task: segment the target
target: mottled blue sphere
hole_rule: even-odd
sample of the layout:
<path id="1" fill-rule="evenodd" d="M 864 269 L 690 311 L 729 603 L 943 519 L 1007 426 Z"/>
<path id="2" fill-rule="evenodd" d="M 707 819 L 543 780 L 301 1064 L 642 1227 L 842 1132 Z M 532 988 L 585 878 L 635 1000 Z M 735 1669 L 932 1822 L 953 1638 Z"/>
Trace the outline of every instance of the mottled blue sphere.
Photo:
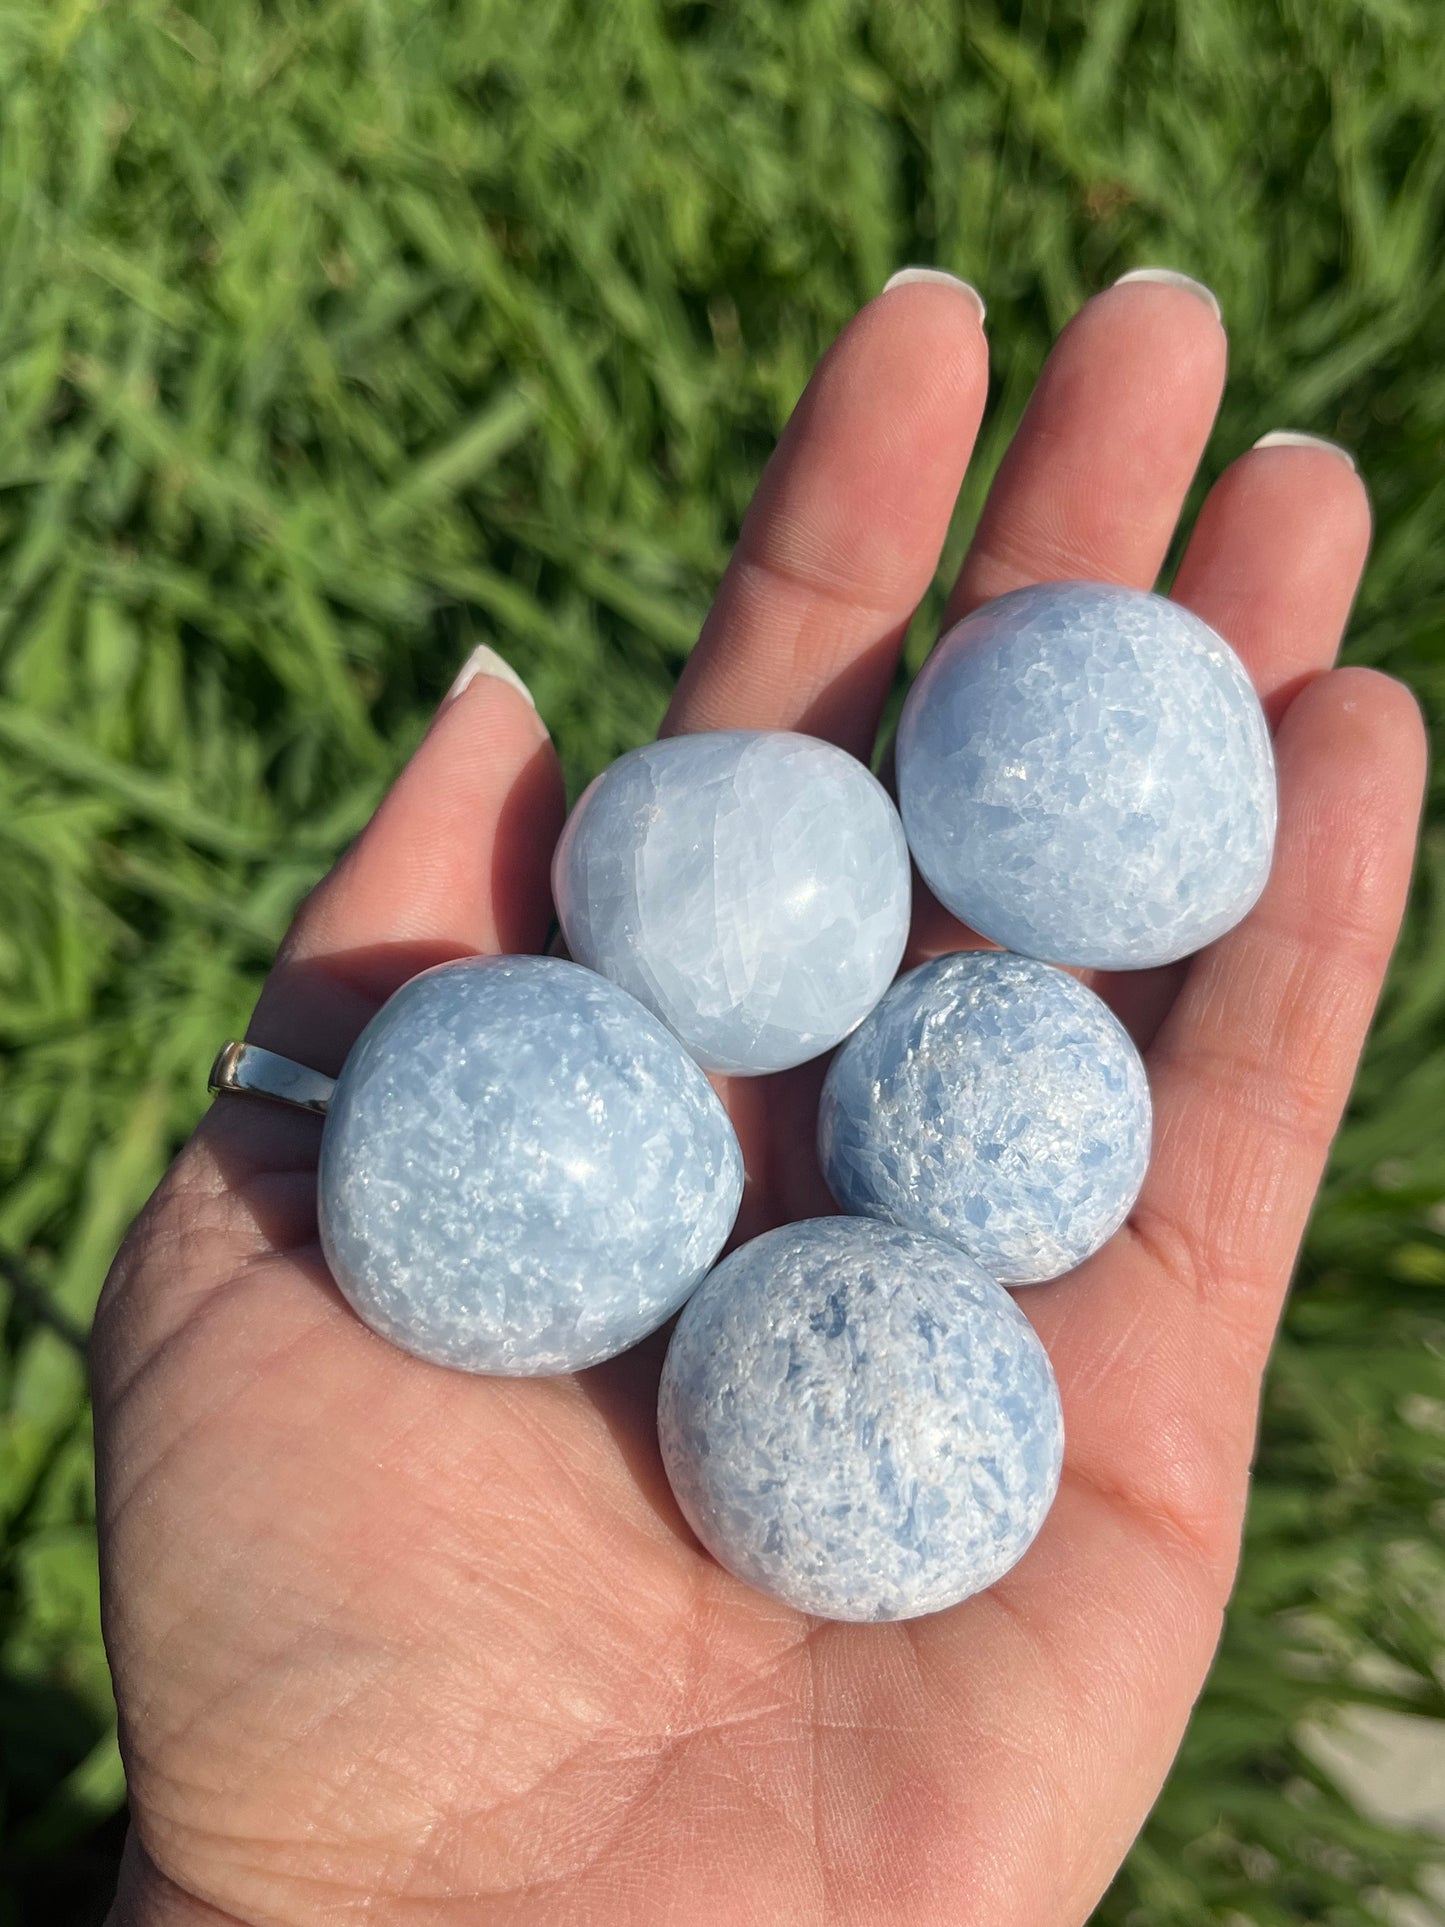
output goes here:
<path id="1" fill-rule="evenodd" d="M 1000 952 L 965 952 L 939 958 L 904 975 L 836 1055 L 824 1084 L 819 1111 L 819 1149 L 824 1175 L 840 1207 L 958 1244 L 996 1281 L 1020 1286 L 1055 1277 L 1085 1260 L 1120 1227 L 1136 1199 L 1148 1165 L 1152 1110 L 1145 1068 L 1132 1041 L 1107 1006 L 1078 980 L 1053 966 Z"/>
<path id="2" fill-rule="evenodd" d="M 343 1294 L 368 1326 L 407 1351 L 455 1369 L 510 1375 L 552 1374 L 591 1365 L 638 1342 L 675 1312 L 714 1259 L 731 1229 L 742 1194 L 743 1162 L 731 1123 L 702 1073 L 657 1020 L 617 986 L 572 963 L 547 957 L 471 958 L 439 966 L 406 983 L 371 1021 L 346 1060 L 327 1114 L 319 1171 L 320 1230 L 327 1261 Z"/>
<path id="3" fill-rule="evenodd" d="M 569 818 L 555 856 L 552 887 L 570 955 L 621 985 L 658 1014 L 706 1069 L 733 1073 L 771 1073 L 817 1057 L 845 1036 L 874 1005 L 896 973 L 907 937 L 911 891 L 907 848 L 896 810 L 883 788 L 863 765 L 834 745 L 794 733 L 733 731 L 681 736 L 648 745 L 623 756 L 590 785 Z"/>
<path id="4" fill-rule="evenodd" d="M 908 840 L 918 868 L 938 899 L 965 923 L 1004 948 L 1058 963 L 1123 969 L 1163 964 L 1194 952 L 1234 926 L 1257 900 L 1268 876 L 1276 826 L 1275 772 L 1269 734 L 1258 698 L 1236 654 L 1202 619 L 1162 597 L 1104 584 L 1068 581 L 1019 590 L 988 604 L 950 630 L 926 662 L 904 705 L 897 738 L 898 789 Z"/>
<path id="5" fill-rule="evenodd" d="M 869 1219 L 831 1218 L 791 1225 L 762 1235 L 724 1259 L 687 1305 L 668 1350 L 660 1391 L 659 1430 L 664 1462 L 680 1507 L 704 1545 L 735 1575 L 794 1608 L 830 1619 L 864 1621 L 910 1618 L 951 1606 L 994 1583 L 1020 1559 L 1041 1526 L 1058 1486 L 1064 1437 L 1058 1392 L 1044 1346 L 1008 1295 L 958 1249 Z"/>

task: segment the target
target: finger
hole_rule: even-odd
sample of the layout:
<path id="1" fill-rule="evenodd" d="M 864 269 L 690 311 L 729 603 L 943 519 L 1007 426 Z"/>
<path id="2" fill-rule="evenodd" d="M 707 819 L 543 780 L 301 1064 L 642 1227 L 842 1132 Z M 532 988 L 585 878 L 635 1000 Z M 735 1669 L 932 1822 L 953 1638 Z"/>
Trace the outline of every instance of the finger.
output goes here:
<path id="1" fill-rule="evenodd" d="M 1346 668 L 1319 677 L 1296 698 L 1278 732 L 1282 820 L 1271 882 L 1245 922 L 1196 960 L 1148 1058 L 1155 1109 L 1155 1149 L 1143 1191 L 1126 1230 L 1081 1272 L 1027 1297 L 1064 1385 L 1073 1475 L 1163 1522 L 1227 1571 L 1237 1546 L 1260 1375 L 1299 1242 L 1376 1000 L 1406 899 L 1426 751 L 1418 709 L 1404 687 L 1372 671 Z"/>
<path id="2" fill-rule="evenodd" d="M 944 627 L 998 595 L 1033 582 L 1079 578 L 1150 588 L 1158 575 L 1218 408 L 1226 367 L 1226 339 L 1211 295 L 1158 281 L 1120 283 L 1087 303 L 1056 342 L 990 491 L 980 524 L 949 599 Z M 915 918 L 908 963 L 969 946 L 977 940 L 921 886 L 915 890 Z"/>
<path id="3" fill-rule="evenodd" d="M 564 812 L 561 774 L 546 729 L 519 681 L 492 650 L 478 650 L 463 670 L 424 738 L 354 845 L 302 904 L 267 980 L 247 1033 L 251 1040 L 331 1075 L 339 1070 L 354 1039 L 387 996 L 416 972 L 459 954 L 539 950 L 550 923 L 549 863 Z M 285 1107 L 224 1096 L 213 1105 L 136 1226 L 107 1285 L 109 1341 L 142 1356 L 244 1259 L 303 1251 L 315 1243 L 318 1119 Z M 193 1258 L 184 1266 L 148 1262 L 156 1240 L 172 1245 L 180 1223 Z"/>
<path id="4" fill-rule="evenodd" d="M 1350 457 L 1329 443 L 1257 446 L 1232 464 L 1207 495 L 1178 570 L 1172 595 L 1223 634 L 1243 660 L 1274 722 L 1304 681 L 1334 663 L 1366 558 L 1372 527 L 1367 493 Z"/>
<path id="5" fill-rule="evenodd" d="M 907 624 L 933 576 L 980 419 L 986 389 L 987 357 L 978 298 L 961 284 L 917 282 L 892 288 L 865 307 L 825 356 L 793 414 L 761 481 L 719 592 L 668 713 L 665 733 L 732 727 L 795 728 L 833 739 L 860 756 L 868 754 Z"/>
<path id="6" fill-rule="evenodd" d="M 1088 302 L 1063 332 L 1050 355 L 993 485 L 948 607 L 947 622 L 1007 591 L 1039 581 L 1086 578 L 1149 588 L 1158 574 L 1217 411 L 1225 374 L 1227 340 L 1211 296 L 1155 281 L 1120 283 Z"/>
<path id="7" fill-rule="evenodd" d="M 1156 1122 L 1156 1153 L 1134 1219 L 1135 1230 L 1210 1300 L 1218 1319 L 1246 1335 L 1252 1363 L 1261 1363 L 1331 1140 L 1337 1128 L 1399 926 L 1411 872 L 1426 753 L 1419 708 L 1405 687 L 1371 670 L 1350 668 L 1315 679 L 1292 703 L 1277 737 L 1283 814 L 1271 880 L 1257 908 L 1237 929 L 1197 960 L 1149 1058 Z"/>
<path id="8" fill-rule="evenodd" d="M 361 1028 L 390 992 L 423 967 L 453 956 L 483 952 L 512 953 L 541 949 L 550 921 L 548 867 L 565 808 L 560 768 L 544 725 L 529 699 L 499 673 L 483 671 L 452 694 L 354 846 L 302 904 L 261 996 L 248 1035 L 255 1041 L 333 1073 Z"/>

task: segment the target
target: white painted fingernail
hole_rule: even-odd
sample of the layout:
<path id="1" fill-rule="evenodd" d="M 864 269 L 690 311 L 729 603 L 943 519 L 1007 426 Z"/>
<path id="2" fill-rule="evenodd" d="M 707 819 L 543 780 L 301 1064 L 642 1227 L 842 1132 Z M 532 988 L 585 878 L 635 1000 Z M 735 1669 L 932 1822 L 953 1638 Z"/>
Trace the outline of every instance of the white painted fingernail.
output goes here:
<path id="1" fill-rule="evenodd" d="M 900 287 L 920 283 L 929 283 L 948 286 L 964 293 L 976 307 L 978 320 L 981 324 L 986 317 L 986 306 L 977 289 L 960 278 L 940 269 L 921 266 L 906 266 L 890 277 L 881 292 L 886 293 Z"/>
<path id="2" fill-rule="evenodd" d="M 1209 307 L 1217 320 L 1222 321 L 1222 313 L 1219 301 L 1211 289 L 1204 283 L 1179 271 L 1165 268 L 1145 267 L 1126 272 L 1114 282 L 1115 287 L 1136 283 L 1155 283 L 1178 288 L 1193 294 Z"/>
<path id="3" fill-rule="evenodd" d="M 490 646 L 483 644 L 475 648 L 466 660 L 444 699 L 444 705 L 454 700 L 479 677 L 490 677 L 502 681 L 518 692 L 535 709 L 535 701 L 526 684 L 516 671 Z"/>
<path id="4" fill-rule="evenodd" d="M 1279 429 L 1267 433 L 1259 438 L 1252 446 L 1255 450 L 1279 447 L 1292 447 L 1320 449 L 1328 452 L 1346 463 L 1352 472 L 1358 473 L 1358 466 L 1353 455 L 1341 445 L 1325 438 L 1301 431 Z"/>

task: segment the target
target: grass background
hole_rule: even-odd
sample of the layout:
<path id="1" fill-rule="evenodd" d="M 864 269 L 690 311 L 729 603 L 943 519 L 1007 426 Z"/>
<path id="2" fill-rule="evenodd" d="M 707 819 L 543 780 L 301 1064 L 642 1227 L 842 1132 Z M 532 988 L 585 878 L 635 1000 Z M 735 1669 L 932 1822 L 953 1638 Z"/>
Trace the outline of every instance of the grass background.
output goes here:
<path id="1" fill-rule="evenodd" d="M 1218 290 L 1231 331 L 1233 375 L 1205 479 L 1269 426 L 1312 428 L 1359 451 L 1380 530 L 1349 653 L 1409 678 L 1438 726 L 1445 713 L 1445 46 L 1432 0 L 1058 0 L 1043 6 L 840 0 L 174 0 L 0 0 L 0 1753 L 4 1801 L 0 1923 L 96 1919 L 118 1846 L 123 1792 L 96 1612 L 88 1421 L 80 1340 L 113 1246 L 201 1103 L 216 1041 L 238 1030 L 291 904 L 362 822 L 471 643 L 492 638 L 530 680 L 576 782 L 652 730 L 721 569 L 758 470 L 814 359 L 843 320 L 903 261 L 935 262 L 974 278 L 988 297 L 995 377 L 981 456 L 958 515 L 951 565 L 1052 335 L 1091 291 L 1142 262 L 1183 267 Z M 1301 1742 L 1302 1723 L 1364 1702 L 1445 1715 L 1437 1667 L 1445 1424 L 1445 864 L 1438 780 L 1414 913 L 1312 1234 L 1273 1373 L 1243 1576 L 1221 1658 L 1168 1791 L 1100 1916 L 1105 1923 L 1368 1922 L 1413 1881 L 1421 1844 L 1357 1813 Z"/>

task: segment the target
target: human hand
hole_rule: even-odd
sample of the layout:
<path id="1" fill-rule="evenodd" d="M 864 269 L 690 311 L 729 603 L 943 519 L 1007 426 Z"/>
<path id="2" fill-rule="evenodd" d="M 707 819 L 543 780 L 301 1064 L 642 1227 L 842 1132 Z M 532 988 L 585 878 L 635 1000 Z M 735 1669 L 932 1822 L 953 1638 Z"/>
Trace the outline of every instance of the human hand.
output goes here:
<path id="1" fill-rule="evenodd" d="M 1036 1546 L 995 1589 L 919 1622 L 850 1626 L 807 1620 L 745 1588 L 697 1547 L 671 1500 L 657 1454 L 653 1412 L 662 1340 L 581 1375 L 553 1380 L 475 1379 L 424 1365 L 368 1333 L 331 1286 L 315 1241 L 316 1124 L 268 1106 L 220 1099 L 180 1157 L 119 1257 L 97 1316 L 94 1355 L 104 1609 L 134 1816 L 116 1927 L 323 1927 L 360 1918 L 424 1927 L 706 1923 L 711 1927 L 1061 1927 L 1085 1919 L 1149 1809 L 1210 1661 L 1237 1554 L 1261 1372 L 1304 1224 L 1393 942 L 1408 880 L 1425 749 L 1411 696 L 1373 671 L 1330 669 L 1368 545 L 1368 503 L 1348 463 L 1326 447 L 1276 446 L 1244 454 L 1207 497 L 1173 589 L 1239 650 L 1276 725 L 1282 816 L 1273 881 L 1247 921 L 1190 965 L 1101 984 L 1147 1049 L 1157 1122 L 1154 1163 L 1130 1224 L 1079 1273 L 1022 1295 L 1058 1370 L 1069 1440 L 1061 1493 Z M 954 286 L 914 282 L 871 302 L 826 356 L 778 448 L 669 717 L 668 728 L 800 727 L 868 756 L 907 621 L 931 579 L 983 405 L 987 351 L 971 297 Z M 303 906 L 253 1018 L 252 1038 L 332 1073 L 375 1006 L 414 971 L 454 954 L 539 948 L 549 928 L 547 865 L 564 806 L 551 744 L 523 696 L 485 675 L 449 702 L 357 845 Z M 1092 300 L 1060 338 L 1001 471 L 949 606 L 953 615 L 1028 581 L 1087 575 L 1147 587 L 1158 571 L 1221 394 L 1226 342 L 1211 308 L 1184 287 L 1131 282 Z M 751 1176 L 738 1236 L 830 1208 L 811 1151 L 820 1066 L 727 1088 Z M 925 903 L 911 961 L 970 940 Z"/>

